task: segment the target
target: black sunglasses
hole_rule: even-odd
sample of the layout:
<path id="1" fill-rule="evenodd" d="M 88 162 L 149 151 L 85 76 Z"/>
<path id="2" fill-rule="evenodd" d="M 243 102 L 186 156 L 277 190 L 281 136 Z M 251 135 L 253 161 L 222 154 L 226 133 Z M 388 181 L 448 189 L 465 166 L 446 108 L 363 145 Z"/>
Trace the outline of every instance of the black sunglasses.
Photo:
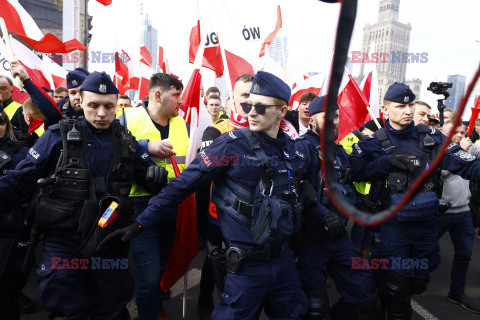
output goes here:
<path id="1" fill-rule="evenodd" d="M 0 125 L 4 125 L 7 124 L 7 119 L 4 115 L 0 115 Z"/>
<path id="2" fill-rule="evenodd" d="M 269 105 L 257 104 L 253 105 L 250 103 L 244 102 L 240 103 L 240 104 L 244 112 L 248 114 L 251 111 L 252 107 L 255 107 L 256 112 L 261 115 L 265 114 L 266 109 L 267 107 L 278 106 L 284 106 L 282 105 Z"/>

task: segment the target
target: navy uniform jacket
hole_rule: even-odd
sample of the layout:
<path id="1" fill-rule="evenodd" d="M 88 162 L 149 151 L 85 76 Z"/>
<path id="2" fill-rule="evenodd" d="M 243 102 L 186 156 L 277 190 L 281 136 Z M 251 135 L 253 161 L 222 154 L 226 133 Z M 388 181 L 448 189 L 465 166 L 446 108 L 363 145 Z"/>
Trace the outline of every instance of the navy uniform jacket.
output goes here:
<path id="1" fill-rule="evenodd" d="M 344 148 L 340 144 L 335 144 L 336 152 L 334 163 L 335 174 L 340 190 L 349 200 L 353 204 L 355 204 L 354 193 L 351 186 L 352 182 L 350 178 L 350 161 Z M 323 179 L 320 173 L 316 177 L 317 181 L 313 185 L 318 185 L 319 187 L 315 189 L 318 190 L 317 194 L 318 198 L 330 211 L 339 212 L 337 208 L 333 205 L 323 184 Z M 320 166 L 320 137 L 310 129 L 305 134 L 303 137 L 310 143 L 310 146 L 318 156 L 315 157 L 312 161 L 318 162 L 316 165 Z"/>
<path id="2" fill-rule="evenodd" d="M 355 181 L 369 181 L 385 179 L 393 168 L 390 162 L 391 155 L 386 155 L 383 151 L 380 143 L 374 134 L 359 142 L 353 146 L 353 150 L 349 157 L 352 167 L 352 175 Z M 476 181 L 480 180 L 480 160 L 469 154 L 456 143 L 451 142 L 441 163 L 441 169 L 449 171 L 462 177 L 462 178 Z M 386 129 L 391 141 L 392 145 L 401 148 L 420 148 L 420 141 L 413 122 L 405 130 L 395 130 L 386 120 Z M 445 141 L 446 136 L 436 129 L 431 129 L 428 135 L 434 139 L 436 144 L 436 151 L 438 151 L 441 145 Z"/>
<path id="3" fill-rule="evenodd" d="M 62 114 L 51 97 L 49 97 L 47 93 L 42 92 L 33 82 L 31 79 L 27 79 L 24 83 L 24 88 L 30 96 L 33 103 L 37 106 L 44 116 L 43 122 L 44 122 L 46 128 L 59 122 L 62 118 Z"/>
<path id="4" fill-rule="evenodd" d="M 28 198 L 32 196 L 36 189 L 38 179 L 46 177 L 52 173 L 56 166 L 62 147 L 61 135 L 58 126 L 53 126 L 43 134 L 29 151 L 25 159 L 20 162 L 15 169 L 10 171 L 4 176 L 0 178 L 0 208 L 13 204 L 18 203 L 24 198 Z M 85 133 L 88 144 L 88 149 L 87 154 L 91 172 L 103 177 L 107 176 L 113 156 L 112 132 L 111 128 L 104 130 L 96 130 L 88 121 L 84 120 Z M 135 151 L 135 171 L 134 180 L 140 184 L 150 193 L 158 192 L 160 188 L 146 180 L 146 173 L 149 166 L 154 164 L 148 156 L 144 149 L 141 148 L 137 142 L 133 140 Z"/>
<path id="5" fill-rule="evenodd" d="M 176 214 L 177 205 L 199 188 L 208 185 L 210 181 L 216 182 L 227 177 L 248 190 L 254 191 L 259 181 L 259 174 L 255 166 L 248 163 L 257 158 L 243 135 L 238 129 L 224 134 L 218 138 L 208 147 L 202 150 L 193 161 L 181 174 L 178 178 L 174 179 L 163 188 L 162 192 L 151 199 L 146 210 L 137 217 L 136 221 L 146 228 L 156 223 L 170 218 L 169 215 Z M 278 169 L 286 168 L 282 157 L 287 156 L 291 159 L 297 181 L 303 178 L 310 180 L 318 175 L 319 167 L 311 160 L 316 157 L 303 139 L 292 140 L 280 130 L 276 140 L 262 133 L 253 132 L 269 159 L 278 159 Z M 252 240 L 251 232 L 217 208 L 222 231 L 227 240 L 248 243 Z M 319 215 L 326 215 L 327 209 L 319 203 L 315 211 Z"/>

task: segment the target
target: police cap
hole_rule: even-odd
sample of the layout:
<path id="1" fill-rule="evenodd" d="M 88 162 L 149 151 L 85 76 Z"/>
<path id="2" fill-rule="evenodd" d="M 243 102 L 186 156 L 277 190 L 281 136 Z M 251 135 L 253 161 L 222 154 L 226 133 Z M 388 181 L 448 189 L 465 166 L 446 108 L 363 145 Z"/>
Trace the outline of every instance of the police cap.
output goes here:
<path id="1" fill-rule="evenodd" d="M 326 96 L 326 95 L 322 96 L 319 96 L 312 100 L 308 107 L 310 117 L 315 114 L 317 113 L 324 112 L 324 103 Z M 335 110 L 339 109 L 338 103 L 335 103 Z"/>
<path id="2" fill-rule="evenodd" d="M 87 91 L 100 94 L 118 94 L 119 91 L 112 81 L 109 75 L 104 72 L 98 72 L 96 71 L 87 76 L 80 89 L 80 91 Z"/>
<path id="3" fill-rule="evenodd" d="M 262 71 L 258 71 L 254 77 L 250 93 L 259 95 L 272 97 L 283 100 L 287 103 L 289 102 L 291 94 L 291 90 L 289 86 L 282 80 L 276 76 L 270 73 Z"/>
<path id="4" fill-rule="evenodd" d="M 407 104 L 412 102 L 414 101 L 416 97 L 415 95 L 408 86 L 403 83 L 395 82 L 388 88 L 384 98 L 386 100 L 403 104 Z"/>
<path id="5" fill-rule="evenodd" d="M 66 76 L 67 88 L 68 89 L 74 88 L 79 86 L 82 85 L 82 84 L 87 76 L 87 75 L 82 72 L 77 70 L 73 70 L 73 71 L 68 72 Z"/>

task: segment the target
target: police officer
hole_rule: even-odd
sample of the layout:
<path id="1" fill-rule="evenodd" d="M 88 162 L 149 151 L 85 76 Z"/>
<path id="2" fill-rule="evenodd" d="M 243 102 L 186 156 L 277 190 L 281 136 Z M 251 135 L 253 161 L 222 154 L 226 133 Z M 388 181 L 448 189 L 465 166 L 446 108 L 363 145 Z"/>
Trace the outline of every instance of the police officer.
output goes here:
<path id="1" fill-rule="evenodd" d="M 289 247 L 289 237 L 299 228 L 300 210 L 298 203 L 298 188 L 300 179 L 315 177 L 320 169 L 310 161 L 314 156 L 304 141 L 295 142 L 279 129 L 279 125 L 286 112 L 291 90 L 288 85 L 272 74 L 260 71 L 254 77 L 248 102 L 240 104 L 247 115 L 250 127 L 232 131 L 216 139 L 210 146 L 203 150 L 179 177 L 167 185 L 162 192 L 151 200 L 148 207 L 136 220 L 140 225 L 147 227 L 175 213 L 170 209 L 175 207 L 189 194 L 213 181 L 212 199 L 217 208 L 221 231 L 227 242 L 226 260 L 227 270 L 223 292 L 219 293 L 220 305 L 215 308 L 211 319 L 252 319 L 260 305 L 265 299 L 265 313 L 272 319 L 298 319 L 306 314 L 308 303 L 304 293 L 300 290 L 300 280 L 295 267 L 293 252 Z M 104 243 L 121 237 L 125 240 L 138 234 L 138 229 L 134 225 L 117 231 L 117 235 L 111 235 Z M 317 202 L 314 210 L 323 216 L 327 213 L 326 208 Z"/>
<path id="2" fill-rule="evenodd" d="M 99 241 L 110 233 L 130 223 L 130 203 L 127 199 L 133 179 L 150 192 L 158 192 L 166 179 L 166 170 L 156 167 L 138 143 L 130 137 L 115 119 L 118 91 L 107 73 L 94 72 L 87 77 L 80 88 L 85 118 L 69 119 L 49 128 L 29 151 L 26 158 L 18 164 L 16 168 L 0 179 L 0 210 L 34 194 L 38 180 L 41 188 L 36 205 L 36 220 L 44 235 L 43 261 L 37 271 L 42 278 L 39 289 L 40 301 L 49 312 L 51 318 L 85 319 L 89 316 L 95 319 L 129 319 L 129 314 L 125 307 L 134 292 L 134 281 L 127 270 L 126 257 L 128 247 L 116 246 L 107 252 L 95 251 Z M 118 204 L 116 217 L 110 224 L 99 226 L 100 220 L 107 208 Z"/>
<path id="3" fill-rule="evenodd" d="M 24 230 L 24 223 L 25 213 L 21 206 L 15 206 L 6 211 L 0 210 L 0 319 L 19 319 L 20 315 L 20 308 L 15 300 L 21 293 L 22 288 L 26 281 L 20 273 L 25 255 L 25 241 L 28 240 Z M 0 177 L 7 173 L 7 171 L 13 169 L 26 155 L 29 149 L 21 142 L 15 141 L 13 130 L 8 116 L 0 105 Z M 32 307 L 33 306 L 29 300 L 25 297 Z"/>
<path id="4" fill-rule="evenodd" d="M 326 190 L 320 182 L 316 184 L 321 186 L 317 191 L 317 195 L 320 200 L 330 211 L 326 216 L 320 218 L 312 214 L 309 210 L 305 210 L 300 243 L 299 247 L 298 268 L 303 288 L 307 295 L 309 302 L 308 319 L 326 319 L 329 310 L 326 286 L 326 276 L 327 272 L 335 282 L 338 291 L 342 297 L 331 309 L 331 319 L 375 319 L 380 313 L 380 305 L 373 283 L 371 269 L 353 268 L 352 263 L 355 259 L 361 261 L 361 254 L 354 246 L 346 234 L 346 220 L 338 211 L 329 200 Z M 320 140 L 319 136 L 324 125 L 325 113 L 323 109 L 325 96 L 314 98 L 309 107 L 310 123 L 312 127 L 303 137 L 309 142 L 316 153 L 315 159 L 319 161 Z M 354 194 L 348 174 L 349 170 L 349 163 L 347 155 L 342 146 L 337 145 L 337 153 L 334 165 L 337 178 L 343 186 L 344 195 L 354 201 Z M 338 136 L 338 109 L 334 125 Z M 322 180 L 319 174 L 317 179 Z"/>
<path id="5" fill-rule="evenodd" d="M 437 267 L 436 251 L 437 233 L 435 226 L 435 219 L 439 209 L 440 182 L 437 175 L 431 175 L 405 206 L 391 219 L 380 226 L 379 237 L 375 239 L 375 257 L 390 260 L 387 270 L 380 270 L 375 275 L 389 319 L 412 319 L 412 312 L 410 304 L 412 294 L 420 294 L 425 291 L 430 280 L 429 272 Z M 415 96 L 408 86 L 396 82 L 387 90 L 382 108 L 384 113 L 388 118 L 385 129 L 380 129 L 371 136 L 355 145 L 351 156 L 352 173 L 356 181 L 369 181 L 384 186 L 382 193 L 385 206 L 398 204 L 415 180 L 431 163 L 445 139 L 441 133 L 422 124 L 414 125 L 413 118 Z M 450 144 L 440 167 L 466 179 L 478 180 L 480 176 L 480 162 L 454 143 Z"/>
<path id="6" fill-rule="evenodd" d="M 89 74 L 87 70 L 83 68 L 78 68 L 74 70 L 69 72 L 68 71 L 66 78 L 68 94 L 66 98 L 62 99 L 58 102 L 58 106 L 65 117 L 73 117 L 83 115 L 83 111 L 81 105 L 82 102 L 80 94 L 80 89 L 82 84 L 85 79 Z"/>

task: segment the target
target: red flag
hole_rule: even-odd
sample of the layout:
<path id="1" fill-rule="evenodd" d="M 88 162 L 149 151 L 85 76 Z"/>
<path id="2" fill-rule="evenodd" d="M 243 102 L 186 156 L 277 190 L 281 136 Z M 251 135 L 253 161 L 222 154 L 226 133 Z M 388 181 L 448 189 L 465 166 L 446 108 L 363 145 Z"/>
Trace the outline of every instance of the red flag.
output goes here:
<path id="1" fill-rule="evenodd" d="M 141 57 L 142 57 L 140 61 L 146 65 L 152 68 L 153 59 L 147 48 L 144 46 L 143 45 L 140 49 L 140 53 Z"/>
<path id="2" fill-rule="evenodd" d="M 197 254 L 198 249 L 197 238 L 197 227 L 195 205 L 195 199 L 194 194 L 190 194 L 177 208 L 176 231 L 173 242 L 160 284 L 163 290 L 166 291 L 169 289 L 187 272 L 191 262 Z M 170 159 L 177 178 L 180 173 L 179 169 L 174 157 L 170 154 Z"/>
<path id="3" fill-rule="evenodd" d="M 191 109 L 196 107 L 197 115 L 198 117 L 199 111 L 200 94 L 201 82 L 201 75 L 199 69 L 195 69 L 193 72 L 191 77 L 182 95 L 183 105 L 182 103 L 181 110 L 185 113 L 184 118 L 186 122 L 190 125 L 192 120 Z"/>
<path id="4" fill-rule="evenodd" d="M 112 0 L 97 0 L 98 2 L 105 6 L 109 6 L 108 5 L 112 4 Z"/>
<path id="5" fill-rule="evenodd" d="M 480 94 L 476 99 L 474 105 L 475 106 L 471 108 L 472 110 L 472 114 L 469 121 L 469 125 L 467 135 L 467 137 L 470 137 L 471 133 L 473 130 L 476 119 L 477 119 L 480 112 Z"/>
<path id="6" fill-rule="evenodd" d="M 278 32 L 282 27 L 282 22 L 281 9 L 279 4 L 277 7 L 277 19 L 275 28 L 266 38 L 262 44 L 261 51 L 260 49 L 259 57 L 263 57 L 265 54 L 265 49 L 266 45 L 270 45 L 273 40 Z"/>
<path id="7" fill-rule="evenodd" d="M 244 74 L 250 74 L 254 76 L 255 72 L 252 65 L 248 61 L 241 57 L 232 53 L 231 51 L 225 50 L 225 54 L 228 68 L 231 82 L 233 89 L 235 82 L 237 78 Z"/>
<path id="8" fill-rule="evenodd" d="M 325 74 L 320 73 L 311 77 L 305 76 L 299 81 L 294 83 L 292 87 L 292 94 L 289 102 L 289 106 L 291 110 L 297 110 L 299 101 L 302 95 L 308 92 L 312 92 L 319 95 L 325 78 Z"/>
<path id="9" fill-rule="evenodd" d="M 157 56 L 158 58 L 158 66 L 162 69 L 163 73 L 167 73 L 166 63 L 164 60 L 164 51 L 163 47 L 159 45 L 158 48 Z"/>
<path id="10" fill-rule="evenodd" d="M 44 35 L 40 30 L 32 18 L 22 6 L 18 2 L 18 0 L 0 0 L 0 16 L 4 18 L 9 31 L 21 37 L 32 48 L 38 51 L 46 53 L 68 53 L 77 50 L 87 50 L 87 48 L 75 39 L 64 42 L 61 41 L 52 34 L 48 34 Z"/>
<path id="11" fill-rule="evenodd" d="M 150 79 L 144 78 L 146 77 L 141 77 L 139 83 L 139 99 L 142 100 L 146 97 L 147 97 L 149 92 L 148 88 L 149 88 Z"/>
<path id="12" fill-rule="evenodd" d="M 347 78 L 344 79 L 349 81 L 348 82 L 341 91 L 338 97 L 339 111 L 339 133 L 338 142 L 351 132 L 363 125 L 369 115 L 367 110 L 368 102 L 357 84 L 349 72 Z M 347 72 L 346 68 L 344 72 Z"/>

